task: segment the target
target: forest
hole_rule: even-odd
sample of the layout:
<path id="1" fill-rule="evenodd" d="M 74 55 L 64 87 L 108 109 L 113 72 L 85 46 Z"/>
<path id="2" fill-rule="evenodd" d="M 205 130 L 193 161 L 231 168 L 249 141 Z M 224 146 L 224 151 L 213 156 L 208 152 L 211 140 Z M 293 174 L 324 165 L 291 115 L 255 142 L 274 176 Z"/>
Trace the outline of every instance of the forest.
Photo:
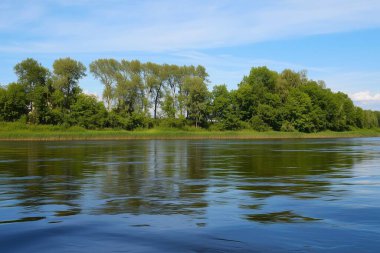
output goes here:
<path id="1" fill-rule="evenodd" d="M 253 67 L 248 75 L 243 77 L 236 90 L 228 90 L 226 84 L 216 85 L 209 91 L 209 76 L 204 66 L 181 66 L 148 62 L 144 63 L 137 60 L 98 59 L 92 62 L 88 68 L 80 62 L 70 58 L 55 59 L 51 70 L 43 66 L 35 59 L 27 58 L 13 67 L 18 80 L 0 88 L 0 122 L 20 122 L 32 125 L 58 125 L 66 127 L 77 126 L 89 129 L 102 129 L 106 128 L 131 130 L 144 128 L 163 127 L 180 128 L 193 127 L 214 130 L 230 130 L 251 129 L 256 131 L 317 132 L 328 130 L 339 131 L 368 128 L 376 128 L 380 126 L 380 112 L 367 110 L 357 107 L 347 95 L 341 92 L 334 92 L 327 88 L 323 81 L 315 81 L 308 78 L 306 71 L 296 72 L 287 68 L 280 73 L 264 67 Z M 103 85 L 102 99 L 84 93 L 80 86 L 80 80 L 89 73 Z"/>

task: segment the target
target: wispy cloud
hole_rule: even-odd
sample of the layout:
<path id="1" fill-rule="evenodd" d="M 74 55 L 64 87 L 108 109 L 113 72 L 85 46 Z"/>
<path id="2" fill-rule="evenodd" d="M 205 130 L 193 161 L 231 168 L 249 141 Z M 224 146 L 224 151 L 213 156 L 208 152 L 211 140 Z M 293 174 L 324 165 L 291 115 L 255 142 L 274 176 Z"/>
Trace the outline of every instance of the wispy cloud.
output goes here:
<path id="1" fill-rule="evenodd" d="M 89 95 L 95 97 L 98 101 L 102 101 L 102 98 L 101 94 L 100 94 L 97 92 L 93 92 L 85 89 L 84 91 L 83 89 L 83 93 L 87 95 Z"/>
<path id="2" fill-rule="evenodd" d="M 220 0 L 203 1 L 199 0 L 185 0 L 177 1 L 161 0 L 123 1 L 119 0 L 102 1 L 98 0 L 64 1 L 41 0 L 31 3 L 27 1 L 4 0 L 0 6 L 0 36 L 8 35 L 1 44 L 0 51 L 25 52 L 120 52 L 136 50 L 147 51 L 163 51 L 201 49 L 239 45 L 279 39 L 337 32 L 380 26 L 380 2 L 375 0 L 335 0 L 305 1 L 299 0 L 273 1 L 262 1 L 242 0 L 238 1 Z"/>
<path id="3" fill-rule="evenodd" d="M 355 104 L 363 108 L 367 109 L 376 110 L 380 110 L 380 93 L 373 92 L 367 91 L 361 91 L 349 95 L 352 100 L 353 100 Z"/>
<path id="4" fill-rule="evenodd" d="M 209 54 L 204 52 L 194 51 L 180 51 L 168 54 L 174 57 L 173 61 L 178 64 L 192 64 L 196 65 L 200 63 L 206 66 L 214 84 L 226 83 L 231 89 L 235 89 L 237 84 L 242 80 L 243 76 L 248 75 L 251 67 L 266 66 L 274 70 L 281 71 L 284 69 L 291 69 L 295 71 L 306 70 L 310 72 L 322 74 L 331 72 L 328 68 L 323 68 L 291 62 L 260 58 L 252 58 L 240 57 L 229 54 Z"/>
<path id="5" fill-rule="evenodd" d="M 334 47 L 322 40 L 322 45 L 313 42 L 324 36 L 314 36 L 304 44 L 312 43 L 306 47 L 303 43 L 308 36 L 356 31 L 372 28 L 380 28 L 380 0 L 327 0 L 311 1 L 297 0 L 269 1 L 253 0 L 139 0 L 41 0 L 37 1 L 17 0 L 0 0 L 0 82 L 5 84 L 14 80 L 12 66 L 26 57 L 34 57 L 49 67 L 56 58 L 70 56 L 88 64 L 96 58 L 105 57 L 124 58 L 178 64 L 203 64 L 207 69 L 213 84 L 226 83 L 233 90 L 243 77 L 248 74 L 251 67 L 265 65 L 272 69 L 279 71 L 288 68 L 298 71 L 304 69 L 308 70 L 310 78 L 325 80 L 328 87 L 351 94 L 356 103 L 379 108 L 377 98 L 380 76 L 378 69 L 378 47 L 364 39 L 358 42 L 354 36 L 347 38 L 355 41 L 345 47 Z M 102 86 L 89 75 L 80 84 L 90 93 L 101 94 Z M 376 41 L 379 37 L 373 36 L 371 42 Z M 322 54 L 313 53 L 314 48 Z M 368 44 L 373 45 L 365 52 Z"/>
<path id="6" fill-rule="evenodd" d="M 380 93 L 372 93 L 368 91 L 361 91 L 363 92 L 358 92 L 351 95 L 351 97 L 354 101 L 359 102 L 376 102 L 380 103 Z"/>
<path id="7" fill-rule="evenodd" d="M 43 15 L 44 11 L 44 7 L 39 5 L 32 5 L 28 6 L 22 5 L 15 5 L 11 3 L 13 2 L 7 1 L 2 1 L 0 4 L 0 32 L 5 33 L 12 32 L 15 27 L 19 27 L 20 28 L 28 25 L 28 23 L 38 19 Z"/>
<path id="8" fill-rule="evenodd" d="M 280 70 L 287 68 L 295 70 L 301 70 L 305 69 L 320 72 L 326 72 L 326 69 L 313 66 L 307 66 L 300 64 L 290 62 L 273 60 L 269 59 L 259 58 L 251 59 L 242 57 L 238 57 L 230 54 L 208 54 L 203 52 L 197 51 L 180 51 L 171 53 L 171 55 L 184 59 L 186 62 L 193 61 L 197 63 L 201 62 L 210 65 L 225 67 L 235 67 L 240 68 L 256 66 L 269 66 L 272 68 Z"/>

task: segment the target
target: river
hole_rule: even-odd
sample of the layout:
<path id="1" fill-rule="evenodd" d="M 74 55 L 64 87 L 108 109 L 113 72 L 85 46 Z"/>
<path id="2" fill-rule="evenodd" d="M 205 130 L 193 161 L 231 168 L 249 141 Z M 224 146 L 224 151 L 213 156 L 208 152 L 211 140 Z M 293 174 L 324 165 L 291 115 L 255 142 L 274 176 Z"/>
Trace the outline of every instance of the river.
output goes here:
<path id="1" fill-rule="evenodd" d="M 380 138 L 375 138 L 352 139 L 304 140 L 151 140 L 64 142 L 0 142 L 0 252 L 233 252 L 378 252 L 380 248 Z"/>

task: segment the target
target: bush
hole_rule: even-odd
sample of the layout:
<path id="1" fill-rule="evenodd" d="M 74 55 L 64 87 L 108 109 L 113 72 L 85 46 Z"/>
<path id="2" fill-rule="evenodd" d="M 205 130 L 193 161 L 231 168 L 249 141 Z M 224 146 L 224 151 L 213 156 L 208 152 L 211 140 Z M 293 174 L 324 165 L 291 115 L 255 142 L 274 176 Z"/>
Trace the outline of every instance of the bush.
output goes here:
<path id="1" fill-rule="evenodd" d="M 238 130 L 242 128 L 242 124 L 240 120 L 236 115 L 232 114 L 227 114 L 225 118 L 220 122 L 222 126 L 222 130 Z"/>
<path id="2" fill-rule="evenodd" d="M 184 118 L 169 118 L 167 119 L 163 119 L 159 120 L 158 124 L 160 127 L 167 128 L 177 128 L 181 129 L 185 127 L 186 123 L 186 119 Z"/>
<path id="3" fill-rule="evenodd" d="M 144 114 L 142 113 L 133 113 L 129 116 L 128 120 L 128 124 L 126 125 L 126 129 L 129 130 L 133 130 L 137 128 L 152 128 L 154 124 L 153 123 L 152 119 L 151 119 Z"/>
<path id="4" fill-rule="evenodd" d="M 107 122 L 107 126 L 118 129 L 132 130 L 140 128 L 150 128 L 154 127 L 153 120 L 142 113 L 122 114 L 121 115 L 118 113 L 114 112 L 110 112 L 108 118 Z"/>
<path id="5" fill-rule="evenodd" d="M 108 116 L 107 123 L 108 127 L 114 128 L 117 129 L 126 129 L 126 127 L 128 124 L 128 120 L 120 115 L 112 111 L 111 111 Z"/>
<path id="6" fill-rule="evenodd" d="M 295 132 L 296 130 L 294 126 L 292 125 L 293 124 L 287 121 L 284 121 L 281 127 L 280 131 L 285 132 Z"/>
<path id="7" fill-rule="evenodd" d="M 270 126 L 267 125 L 261 118 L 257 116 L 253 116 L 250 120 L 249 122 L 252 128 L 253 129 L 257 131 L 262 132 L 271 130 Z"/>

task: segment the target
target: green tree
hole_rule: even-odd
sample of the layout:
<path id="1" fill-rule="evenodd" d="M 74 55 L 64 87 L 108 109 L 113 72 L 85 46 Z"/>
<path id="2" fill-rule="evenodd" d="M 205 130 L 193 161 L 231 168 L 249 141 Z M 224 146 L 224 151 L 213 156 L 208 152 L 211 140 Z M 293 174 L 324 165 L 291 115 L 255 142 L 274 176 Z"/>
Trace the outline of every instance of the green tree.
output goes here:
<path id="1" fill-rule="evenodd" d="M 117 102 L 116 111 L 120 113 L 125 114 L 125 113 L 130 114 L 139 109 L 140 107 L 139 99 L 140 100 L 144 98 L 140 98 L 141 94 L 140 92 L 142 84 L 142 80 L 140 79 L 140 75 L 135 73 L 136 70 L 132 71 L 131 63 L 128 61 L 122 60 L 120 66 L 120 70 L 116 76 L 117 85 L 116 83 L 115 95 Z"/>
<path id="2" fill-rule="evenodd" d="M 360 113 L 361 121 L 361 128 L 372 128 L 380 126 L 378 124 L 377 112 L 375 112 L 368 110 L 358 109 L 362 112 Z"/>
<path id="3" fill-rule="evenodd" d="M 94 61 L 90 65 L 90 71 L 96 79 L 99 79 L 104 86 L 103 97 L 106 103 L 108 111 L 111 111 L 113 101 L 115 97 L 114 91 L 115 93 L 116 80 L 117 72 L 119 71 L 120 65 L 115 59 L 99 59 Z"/>
<path id="4" fill-rule="evenodd" d="M 284 117 L 286 121 L 290 123 L 293 127 L 299 131 L 304 132 L 311 132 L 315 130 L 315 126 L 314 126 L 311 114 L 312 102 L 309 96 L 301 91 L 297 89 L 292 89 L 289 94 L 288 98 L 284 106 Z"/>
<path id="5" fill-rule="evenodd" d="M 72 105 L 70 114 L 71 124 L 80 126 L 89 129 L 102 128 L 106 126 L 107 122 L 106 123 L 107 117 L 107 111 L 103 103 L 98 101 L 96 97 L 92 95 L 79 94 L 76 102 Z"/>
<path id="6" fill-rule="evenodd" d="M 257 114 L 257 107 L 259 103 L 259 99 L 257 95 L 257 94 L 254 93 L 252 88 L 250 84 L 246 83 L 241 83 L 238 88 L 236 92 L 234 93 L 236 104 L 237 107 L 240 114 L 241 120 L 248 122 L 251 118 Z"/>
<path id="7" fill-rule="evenodd" d="M 6 95 L 7 95 L 6 88 L 4 88 L 4 87 L 0 85 L 0 121 L 4 121 L 5 119 L 5 106 L 7 98 Z"/>
<path id="8" fill-rule="evenodd" d="M 285 101 L 289 92 L 291 88 L 300 88 L 307 83 L 307 75 L 305 70 L 298 72 L 293 71 L 289 69 L 284 69 L 280 74 L 275 87 L 276 91 L 279 95 L 284 103 L 284 101 Z"/>
<path id="9" fill-rule="evenodd" d="M 278 78 L 278 73 L 270 70 L 266 67 L 258 67 L 256 68 L 252 68 L 249 75 L 244 77 L 242 81 L 239 85 L 237 92 L 237 100 L 238 106 L 241 112 L 242 120 L 247 121 L 251 120 L 252 117 L 257 115 L 258 111 L 257 110 L 260 104 L 267 104 L 273 107 L 280 103 L 280 100 L 278 94 L 275 94 Z"/>
<path id="10" fill-rule="evenodd" d="M 199 77 L 190 77 L 185 80 L 184 88 L 188 95 L 186 103 L 188 118 L 194 120 L 195 124 L 195 127 L 198 127 L 200 123 L 204 123 L 207 118 L 207 113 L 209 102 L 210 95 L 208 91 L 207 86 L 203 79 Z"/>
<path id="11" fill-rule="evenodd" d="M 147 63 L 146 68 L 150 76 L 149 89 L 153 107 L 153 118 L 156 119 L 157 117 L 157 111 L 159 110 L 159 106 L 161 102 L 161 99 L 164 93 L 164 86 L 166 82 L 169 77 L 169 65 L 160 65 L 152 63 Z"/>
<path id="12" fill-rule="evenodd" d="M 170 119 L 174 119 L 176 115 L 176 110 L 174 105 L 175 101 L 173 97 L 169 94 L 167 94 L 164 99 L 163 103 L 162 104 L 162 109 L 164 113 L 166 118 Z"/>
<path id="13" fill-rule="evenodd" d="M 2 104 L 2 112 L 1 112 L 3 120 L 8 121 L 15 121 L 19 119 L 22 115 L 27 115 L 28 111 L 28 101 L 25 90 L 25 86 L 21 84 L 17 83 L 10 83 L 4 90 L 2 87 L 0 94 L 1 98 L 0 105 Z"/>
<path id="14" fill-rule="evenodd" d="M 211 109 L 211 117 L 216 125 L 217 123 L 219 129 L 224 130 L 235 130 L 239 129 L 243 126 L 240 121 L 239 114 L 236 109 L 236 104 L 234 100 L 234 96 L 228 91 L 226 85 L 215 85 L 211 94 L 212 98 Z"/>
<path id="15" fill-rule="evenodd" d="M 251 85 L 254 89 L 257 88 L 261 87 L 267 89 L 267 90 L 272 92 L 275 90 L 278 79 L 278 73 L 274 71 L 269 70 L 266 66 L 262 67 L 252 68 L 249 75 L 249 76 L 243 78 L 243 83 L 247 83 Z"/>
<path id="16" fill-rule="evenodd" d="M 307 83 L 307 73 L 305 70 L 298 72 L 293 71 L 289 69 L 286 69 L 281 72 L 280 77 L 284 82 L 285 85 L 288 89 L 293 88 L 298 88 L 303 85 Z"/>
<path id="17" fill-rule="evenodd" d="M 16 65 L 15 65 L 14 69 L 16 74 L 18 78 L 18 82 L 26 86 L 26 91 L 27 93 L 31 93 L 37 85 L 38 86 L 45 86 L 50 75 L 50 73 L 48 69 L 44 67 L 39 63 L 35 60 L 31 58 L 26 58 L 28 59 L 24 60 Z"/>
<path id="18" fill-rule="evenodd" d="M 50 71 L 35 60 L 31 58 L 29 58 L 17 64 L 14 68 L 16 74 L 18 78 L 18 83 L 19 83 L 25 86 L 25 92 L 27 97 L 29 122 L 34 123 L 47 123 L 46 119 L 48 112 L 50 109 L 48 104 L 49 92 L 49 85 L 51 85 Z"/>
<path id="19" fill-rule="evenodd" d="M 79 84 L 80 79 L 86 76 L 86 67 L 82 63 L 77 61 L 70 58 L 57 59 L 53 64 L 54 82 L 54 87 L 57 93 L 55 96 L 59 98 L 59 101 L 62 109 L 70 110 L 71 106 L 76 100 L 81 91 Z"/>

